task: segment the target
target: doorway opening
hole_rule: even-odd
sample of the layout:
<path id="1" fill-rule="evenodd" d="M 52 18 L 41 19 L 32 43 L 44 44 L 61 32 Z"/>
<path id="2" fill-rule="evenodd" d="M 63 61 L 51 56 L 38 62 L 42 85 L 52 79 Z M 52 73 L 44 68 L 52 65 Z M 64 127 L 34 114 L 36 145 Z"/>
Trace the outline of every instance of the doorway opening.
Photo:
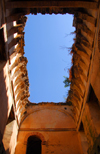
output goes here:
<path id="1" fill-rule="evenodd" d="M 27 145 L 27 149 L 26 154 L 34 154 L 32 153 L 37 154 L 41 154 L 41 140 L 36 136 L 31 136 L 28 138 Z"/>

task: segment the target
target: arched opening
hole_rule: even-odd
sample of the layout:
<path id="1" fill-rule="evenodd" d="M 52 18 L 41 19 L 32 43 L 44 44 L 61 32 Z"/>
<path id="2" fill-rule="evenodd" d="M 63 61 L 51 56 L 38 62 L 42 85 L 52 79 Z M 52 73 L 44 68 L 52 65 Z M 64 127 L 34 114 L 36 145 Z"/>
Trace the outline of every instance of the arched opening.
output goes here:
<path id="1" fill-rule="evenodd" d="M 26 154 L 34 154 L 32 153 L 37 154 L 41 154 L 41 140 L 36 136 L 30 136 L 28 139 L 27 143 L 27 147 Z"/>

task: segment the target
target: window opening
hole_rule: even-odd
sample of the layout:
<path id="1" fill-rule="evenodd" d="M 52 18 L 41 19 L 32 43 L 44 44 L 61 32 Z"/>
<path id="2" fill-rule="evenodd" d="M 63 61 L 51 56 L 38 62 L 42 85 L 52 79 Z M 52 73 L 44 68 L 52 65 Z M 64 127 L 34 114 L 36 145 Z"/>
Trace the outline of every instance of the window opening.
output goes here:
<path id="1" fill-rule="evenodd" d="M 26 154 L 34 154 L 32 153 L 37 154 L 41 154 L 41 140 L 36 136 L 30 136 L 28 139 L 27 145 L 27 149 Z"/>
<path id="2" fill-rule="evenodd" d="M 83 123 L 81 122 L 79 131 L 84 132 L 84 130 Z"/>
<path id="3" fill-rule="evenodd" d="M 67 97 L 67 92 L 69 88 L 70 87 L 64 88 L 64 76 L 69 77 L 69 73 L 68 69 L 72 68 L 71 67 L 71 60 L 72 56 L 69 53 L 69 48 L 72 46 L 73 42 L 74 35 L 70 35 L 72 34 L 70 33 L 75 31 L 75 27 L 72 27 L 73 23 L 73 16 L 68 14 L 64 15 L 43 15 L 40 14 L 36 15 L 29 15 L 28 18 L 25 28 L 25 55 L 28 59 L 28 62 L 27 66 L 29 79 L 30 87 L 30 96 L 29 100 L 36 103 L 41 102 L 65 102 L 65 98 Z"/>
<path id="4" fill-rule="evenodd" d="M 89 92 L 90 90 L 88 100 L 87 102 L 94 102 L 98 104 L 98 100 L 91 85 L 90 84 L 90 88 Z"/>

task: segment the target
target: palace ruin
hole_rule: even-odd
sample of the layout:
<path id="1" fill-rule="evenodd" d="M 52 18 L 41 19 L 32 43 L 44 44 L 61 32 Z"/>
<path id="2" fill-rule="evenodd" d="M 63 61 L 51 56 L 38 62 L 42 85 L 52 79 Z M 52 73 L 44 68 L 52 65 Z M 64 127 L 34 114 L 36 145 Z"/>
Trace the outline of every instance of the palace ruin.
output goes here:
<path id="1" fill-rule="evenodd" d="M 29 154 L 33 153 L 44 154 L 48 153 L 61 154 L 99 154 L 100 152 L 100 82 L 100 14 L 100 4 L 99 0 L 91 0 L 93 1 L 86 0 L 80 1 L 82 0 L 62 0 L 64 1 L 58 0 L 55 1 L 51 0 L 32 1 L 24 0 L 1 0 L 0 5 L 0 75 L 0 154 Z M 35 15 L 38 13 L 44 14 L 48 13 L 49 14 L 55 13 L 56 14 L 60 13 L 63 14 L 67 13 L 74 14 L 74 19 L 73 23 L 76 28 L 76 37 L 75 42 L 72 46 L 73 60 L 73 65 L 70 71 L 70 76 L 71 84 L 69 93 L 66 103 L 45 103 L 33 104 L 28 100 L 29 94 L 29 83 L 27 69 L 26 70 L 27 59 L 24 55 L 24 32 L 23 32 L 27 18 L 24 16 L 31 13 Z"/>

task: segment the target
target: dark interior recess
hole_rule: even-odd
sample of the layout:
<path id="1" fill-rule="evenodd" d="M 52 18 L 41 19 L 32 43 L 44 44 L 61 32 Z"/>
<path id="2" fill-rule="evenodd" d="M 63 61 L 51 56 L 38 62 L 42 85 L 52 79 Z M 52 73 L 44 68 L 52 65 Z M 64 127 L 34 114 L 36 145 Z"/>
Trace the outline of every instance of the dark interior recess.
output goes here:
<path id="1" fill-rule="evenodd" d="M 27 149 L 26 154 L 41 154 L 41 140 L 36 136 L 30 136 L 28 139 L 27 145 Z"/>

